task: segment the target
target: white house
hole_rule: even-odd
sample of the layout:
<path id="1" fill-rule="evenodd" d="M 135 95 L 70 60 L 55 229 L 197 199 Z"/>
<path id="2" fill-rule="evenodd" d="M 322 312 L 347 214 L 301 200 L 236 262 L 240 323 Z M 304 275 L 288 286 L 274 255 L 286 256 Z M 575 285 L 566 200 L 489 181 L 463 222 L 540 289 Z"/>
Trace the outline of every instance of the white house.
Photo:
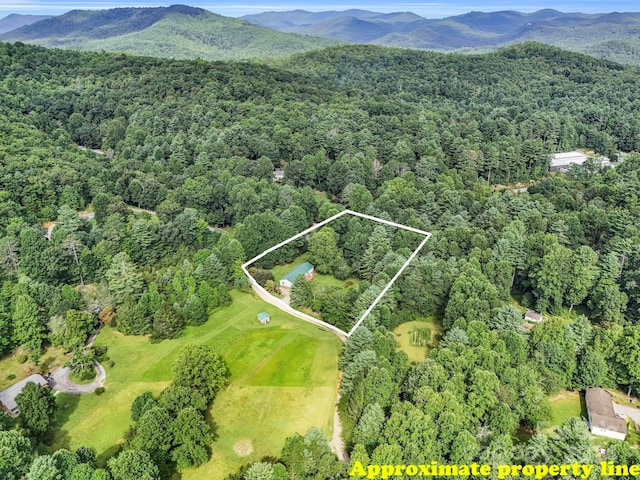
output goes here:
<path id="1" fill-rule="evenodd" d="M 4 411 L 11 416 L 16 416 L 19 412 L 18 406 L 15 401 L 16 396 L 21 393 L 24 387 L 29 383 L 35 383 L 41 386 L 48 385 L 48 382 L 40 374 L 33 374 L 8 388 L 0 393 L 0 409 Z"/>
<path id="2" fill-rule="evenodd" d="M 611 396 L 607 391 L 601 388 L 587 387 L 585 394 L 585 398 L 588 416 L 590 430 L 592 434 L 603 436 L 623 441 L 625 440 L 627 430 L 625 420 L 621 418 L 615 413 Z"/>

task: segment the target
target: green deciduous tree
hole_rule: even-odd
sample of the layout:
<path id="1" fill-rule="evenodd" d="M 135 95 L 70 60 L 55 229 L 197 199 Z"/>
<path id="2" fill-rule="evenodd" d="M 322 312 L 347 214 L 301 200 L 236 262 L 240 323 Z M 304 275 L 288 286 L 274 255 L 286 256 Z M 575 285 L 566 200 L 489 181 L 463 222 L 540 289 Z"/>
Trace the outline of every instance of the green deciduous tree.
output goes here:
<path id="1" fill-rule="evenodd" d="M 117 456 L 110 459 L 107 463 L 110 472 L 112 476 L 113 480 L 129 480 L 133 479 L 140 480 L 160 480 L 159 469 L 146 451 L 124 450 Z"/>
<path id="2" fill-rule="evenodd" d="M 200 412 L 192 407 L 187 407 L 178 412 L 174 425 L 175 436 L 174 441 L 175 448 L 172 453 L 172 458 L 177 464 L 179 470 L 196 467 L 204 463 L 208 460 L 208 447 L 211 442 L 210 428 L 206 421 Z"/>
<path id="3" fill-rule="evenodd" d="M 206 399 L 202 393 L 195 389 L 183 386 L 173 384 L 163 390 L 160 396 L 159 403 L 170 412 L 175 415 L 182 410 L 188 407 L 192 407 L 200 411 L 204 411 L 207 407 L 207 403 Z"/>
<path id="4" fill-rule="evenodd" d="M 28 471 L 31 464 L 33 453 L 33 448 L 31 442 L 19 432 L 14 429 L 9 431 L 0 431 L 0 478 L 8 480 L 20 480 L 23 476 Z"/>
<path id="5" fill-rule="evenodd" d="M 51 389 L 41 386 L 35 383 L 30 382 L 26 384 L 21 393 L 16 396 L 16 402 L 20 411 L 20 421 L 24 428 L 34 436 L 39 436 L 47 432 L 53 424 L 56 405 L 54 397 Z"/>
<path id="6" fill-rule="evenodd" d="M 216 396 L 217 392 L 223 388 L 227 382 L 228 372 L 226 365 L 219 355 L 215 353 L 206 345 L 188 345 L 182 349 L 178 357 L 173 365 L 174 381 L 174 385 L 195 389 L 205 396 L 206 400 L 210 401 Z"/>
<path id="7" fill-rule="evenodd" d="M 45 337 L 45 333 L 46 329 L 41 320 L 38 306 L 31 296 L 24 294 L 17 297 L 12 314 L 13 320 L 13 332 L 14 340 L 17 344 L 26 346 L 32 349 L 39 355 L 40 350 Z"/>
<path id="8" fill-rule="evenodd" d="M 64 480 L 63 474 L 56 466 L 55 461 L 51 456 L 46 455 L 35 458 L 26 476 L 26 480 Z"/>
<path id="9" fill-rule="evenodd" d="M 52 319 L 49 324 L 51 332 L 50 337 L 54 345 L 59 345 L 71 351 L 77 351 L 84 346 L 87 339 L 96 326 L 96 321 L 94 317 L 90 312 L 73 310 L 68 310 L 64 318 L 60 317 Z"/>
<path id="10" fill-rule="evenodd" d="M 325 273 L 332 274 L 338 265 L 343 262 L 342 253 L 338 247 L 337 243 L 338 239 L 338 235 L 331 227 L 324 227 L 308 240 L 308 250 L 310 259 L 318 273 Z"/>
<path id="11" fill-rule="evenodd" d="M 579 359 L 574 378 L 574 387 L 581 390 L 587 387 L 599 387 L 604 386 L 607 381 L 607 376 L 608 368 L 605 358 L 598 352 L 591 348 L 587 348 Z"/>
<path id="12" fill-rule="evenodd" d="M 582 303 L 585 299 L 593 286 L 598 274 L 598 255 L 589 247 L 584 245 L 579 247 L 573 255 L 571 262 L 570 282 L 566 294 L 566 301 L 570 306 L 570 310 L 576 305 Z"/>

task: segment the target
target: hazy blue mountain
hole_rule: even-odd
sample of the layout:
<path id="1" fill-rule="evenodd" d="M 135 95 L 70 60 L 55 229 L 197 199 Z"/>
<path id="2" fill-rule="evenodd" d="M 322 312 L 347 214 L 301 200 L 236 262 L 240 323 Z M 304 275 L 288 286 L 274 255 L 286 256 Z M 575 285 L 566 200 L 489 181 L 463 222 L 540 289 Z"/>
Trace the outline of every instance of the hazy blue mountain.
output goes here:
<path id="1" fill-rule="evenodd" d="M 0 35 L 0 40 L 33 43 L 49 47 L 59 47 L 86 50 L 118 51 L 136 54 L 172 58 L 200 58 L 208 60 L 238 59 L 260 57 L 279 57 L 341 43 L 335 39 L 286 33 L 253 24 L 239 19 L 221 16 L 204 9 L 177 5 L 168 7 L 148 8 L 120 8 L 105 10 L 75 10 L 59 16 L 48 18 Z"/>
<path id="2" fill-rule="evenodd" d="M 564 13 L 550 8 L 527 14 L 515 11 L 483 12 L 473 12 L 441 19 L 427 19 L 409 12 L 385 14 L 361 10 L 334 11 L 313 13 L 300 10 L 288 12 L 270 12 L 242 17 L 248 21 L 283 31 L 329 37 L 351 42 L 366 43 L 407 48 L 430 49 L 443 51 L 460 50 L 488 50 L 511 44 L 532 40 L 617 61 L 640 64 L 640 13 L 615 13 L 600 14 Z"/>
<path id="3" fill-rule="evenodd" d="M 46 19 L 51 17 L 49 16 L 37 15 L 29 15 L 11 14 L 1 19 L 0 20 L 0 34 L 12 31 L 12 30 Z"/>

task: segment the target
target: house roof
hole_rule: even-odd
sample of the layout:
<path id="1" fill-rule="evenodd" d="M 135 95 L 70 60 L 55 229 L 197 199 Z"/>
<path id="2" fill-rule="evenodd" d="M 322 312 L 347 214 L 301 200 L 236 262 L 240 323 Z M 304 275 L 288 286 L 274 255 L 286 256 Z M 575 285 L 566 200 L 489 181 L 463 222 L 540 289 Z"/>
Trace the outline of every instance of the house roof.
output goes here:
<path id="1" fill-rule="evenodd" d="M 525 319 L 530 319 L 534 321 L 539 322 L 542 320 L 543 316 L 542 314 L 529 309 L 525 314 Z"/>
<path id="2" fill-rule="evenodd" d="M 258 314 L 258 318 L 259 320 L 263 320 L 271 317 L 270 316 L 267 312 L 261 312 L 259 313 Z"/>
<path id="3" fill-rule="evenodd" d="M 41 385 L 46 385 L 49 383 L 40 374 L 33 374 L 8 388 L 0 393 L 0 401 L 8 411 L 12 412 L 17 409 L 17 405 L 15 401 L 16 396 L 20 393 L 27 383 L 35 383 Z"/>
<path id="4" fill-rule="evenodd" d="M 301 274 L 305 274 L 314 268 L 312 264 L 308 262 L 304 262 L 293 269 L 281 278 L 288 280 L 293 283 L 296 277 Z"/>
<path id="5" fill-rule="evenodd" d="M 601 388 L 587 387 L 585 394 L 586 405 L 589 415 L 591 426 L 600 428 L 620 433 L 626 434 L 627 430 L 625 420 L 619 417 L 615 413 L 611 396 L 607 391 Z"/>

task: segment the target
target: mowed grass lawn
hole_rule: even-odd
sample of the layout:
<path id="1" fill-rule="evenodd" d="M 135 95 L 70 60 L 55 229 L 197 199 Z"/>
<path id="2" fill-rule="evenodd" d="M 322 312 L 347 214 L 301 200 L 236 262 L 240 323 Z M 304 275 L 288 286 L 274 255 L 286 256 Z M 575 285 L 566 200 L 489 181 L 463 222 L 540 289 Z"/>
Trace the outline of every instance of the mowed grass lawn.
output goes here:
<path id="1" fill-rule="evenodd" d="M 578 391 L 571 391 L 565 390 L 554 396 L 549 399 L 552 416 L 549 429 L 552 430 L 561 425 L 571 417 L 586 417 L 586 410 L 583 399 Z"/>
<path id="2" fill-rule="evenodd" d="M 52 369 L 63 364 L 69 359 L 69 355 L 64 355 L 59 348 L 53 347 L 49 347 L 42 355 L 37 364 L 28 358 L 24 363 L 20 363 L 16 354 L 9 355 L 0 360 L 0 391 L 5 389 L 25 378 L 36 373 L 47 373 Z"/>
<path id="3" fill-rule="evenodd" d="M 113 368 L 107 367 L 106 392 L 100 396 L 86 395 L 73 398 L 61 396 L 62 403 L 69 405 L 59 411 L 60 429 L 54 439 L 53 448 L 76 448 L 81 445 L 95 448 L 101 461 L 116 451 L 131 421 L 130 406 L 135 397 L 146 390 L 158 393 L 169 384 L 172 376 L 171 366 L 181 348 L 187 344 L 206 344 L 222 355 L 231 373 L 230 385 L 219 394 L 210 409 L 217 436 L 210 462 L 197 469 L 183 472 L 181 479 L 222 479 L 241 465 L 268 456 L 278 456 L 287 436 L 297 432 L 303 434 L 312 426 L 320 426 L 330 438 L 338 384 L 338 359 L 341 343 L 335 335 L 286 314 L 250 294 L 232 291 L 233 304 L 212 314 L 206 325 L 187 328 L 181 338 L 152 345 L 146 337 L 127 337 L 111 328 L 104 328 L 95 344 L 108 346 L 108 355 L 115 363 Z M 243 441 L 252 445 L 252 453 L 241 455 L 234 451 L 234 445 Z M 259 311 L 267 311 L 271 316 L 271 324 L 263 325 L 257 321 Z"/>
<path id="4" fill-rule="evenodd" d="M 361 280 L 354 278 L 350 278 L 346 280 L 340 280 L 331 275 L 319 274 L 315 271 L 313 283 L 329 287 L 344 288 L 348 284 L 347 288 L 351 287 L 357 289 Z M 291 270 L 307 260 L 304 255 L 297 258 L 291 263 L 282 265 L 278 265 L 272 268 L 271 271 L 274 276 L 276 283 L 279 284 L 279 280 Z"/>
<path id="5" fill-rule="evenodd" d="M 399 345 L 399 349 L 407 353 L 410 362 L 420 362 L 426 358 L 430 349 L 436 346 L 440 338 L 443 328 L 432 319 L 425 319 L 406 322 L 401 324 L 393 330 L 395 338 Z M 429 337 L 428 345 L 424 346 L 413 345 L 412 336 L 415 330 L 428 330 Z"/>

